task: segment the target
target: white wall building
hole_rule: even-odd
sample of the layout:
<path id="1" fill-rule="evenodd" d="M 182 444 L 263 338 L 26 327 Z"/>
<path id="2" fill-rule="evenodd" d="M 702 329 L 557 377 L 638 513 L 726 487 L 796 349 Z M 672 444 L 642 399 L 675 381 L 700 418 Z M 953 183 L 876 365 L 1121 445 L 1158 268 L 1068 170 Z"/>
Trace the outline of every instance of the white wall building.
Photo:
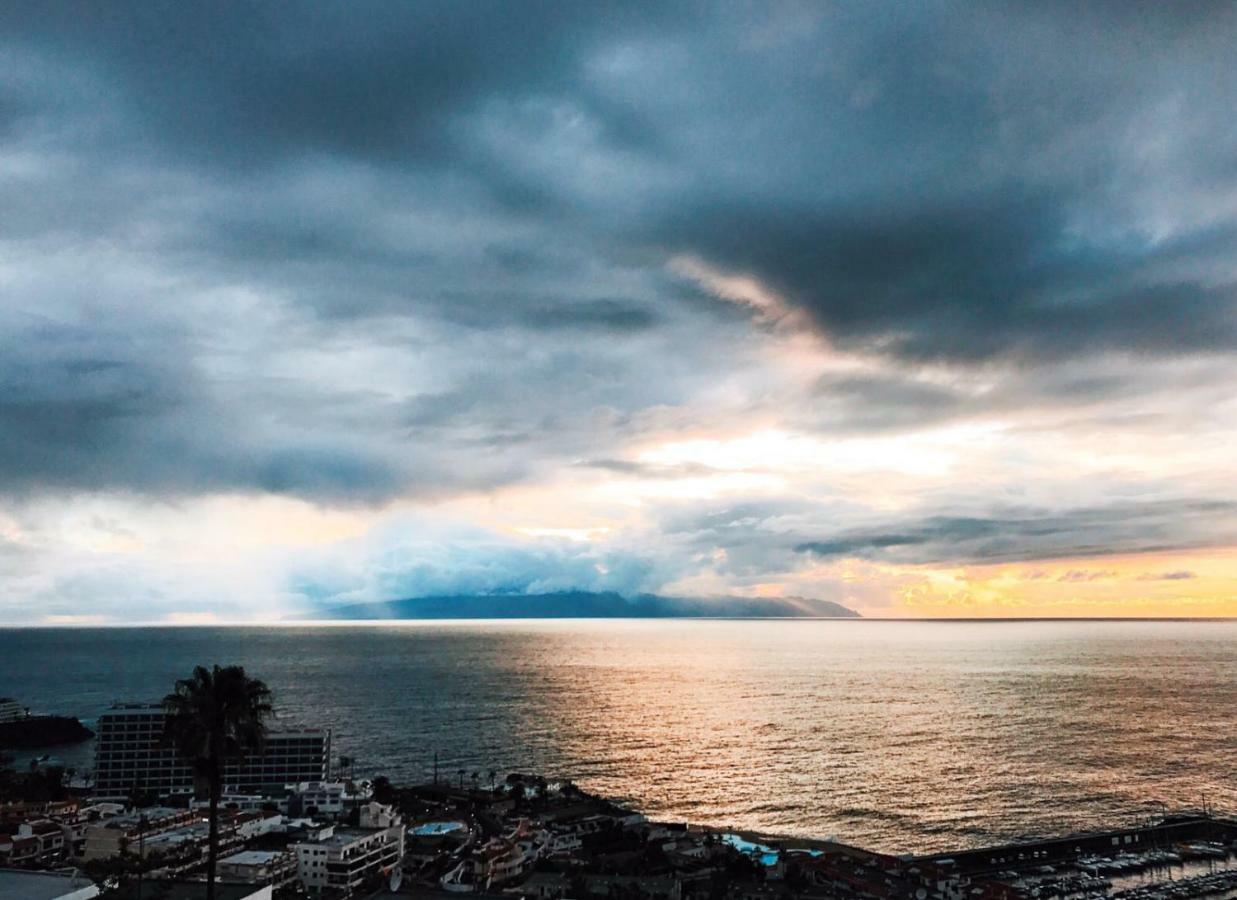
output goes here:
<path id="1" fill-rule="evenodd" d="M 249 840 L 259 836 L 279 831 L 283 829 L 283 816 L 277 813 L 262 811 L 249 811 L 235 816 L 237 836 L 243 840 Z"/>
<path id="2" fill-rule="evenodd" d="M 358 823 L 361 829 L 382 829 L 389 828 L 401 822 L 401 818 L 393 807 L 379 803 L 374 800 L 358 808 Z"/>
<path id="3" fill-rule="evenodd" d="M 375 830 L 335 829 L 313 842 L 304 842 L 294 845 L 297 861 L 297 875 L 304 887 L 312 893 L 319 893 L 328 888 L 349 895 L 358 889 L 367 879 L 377 876 L 387 876 L 400 867 L 404 852 L 404 827 L 398 819 L 389 827 Z"/>
<path id="4" fill-rule="evenodd" d="M 130 846 L 136 852 L 139 845 L 163 834 L 201 822 L 202 816 L 198 811 L 165 807 L 151 807 L 87 824 L 84 833 L 83 859 L 88 861 L 111 858 Z"/>
<path id="5" fill-rule="evenodd" d="M 9 697 L 0 697 L 0 723 L 9 722 L 25 718 L 25 709 L 16 699 Z"/>
<path id="6" fill-rule="evenodd" d="M 278 888 L 295 880 L 297 876 L 296 856 L 290 851 L 270 851 L 248 850 L 233 854 L 219 860 L 217 869 L 219 879 L 224 882 L 269 885 Z"/>
<path id="7" fill-rule="evenodd" d="M 313 815 L 338 816 L 345 810 L 345 801 L 349 798 L 344 783 L 314 781 L 297 783 L 291 789 L 286 800 L 288 815 Z"/>

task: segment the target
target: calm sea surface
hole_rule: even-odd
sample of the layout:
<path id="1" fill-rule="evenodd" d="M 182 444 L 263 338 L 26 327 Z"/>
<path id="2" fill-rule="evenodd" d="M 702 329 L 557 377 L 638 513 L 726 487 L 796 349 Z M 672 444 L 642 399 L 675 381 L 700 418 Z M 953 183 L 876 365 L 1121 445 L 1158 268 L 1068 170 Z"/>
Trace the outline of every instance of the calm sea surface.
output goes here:
<path id="1" fill-rule="evenodd" d="M 337 753 L 355 755 L 357 770 L 407 780 L 428 776 L 437 749 L 442 772 L 531 770 L 570 776 L 588 788 L 629 799 L 653 816 L 767 831 L 820 836 L 896 851 L 940 849 L 1133 819 L 1169 805 L 1209 803 L 1237 812 L 1237 622 L 920 623 L 809 621 L 543 621 L 329 627 L 33 630 L 0 631 L 0 694 L 14 694 L 36 710 L 93 718 L 112 700 L 157 699 L 198 662 L 241 663 L 272 686 L 283 720 L 333 728 Z M 59 754 L 89 767 L 87 748 Z"/>

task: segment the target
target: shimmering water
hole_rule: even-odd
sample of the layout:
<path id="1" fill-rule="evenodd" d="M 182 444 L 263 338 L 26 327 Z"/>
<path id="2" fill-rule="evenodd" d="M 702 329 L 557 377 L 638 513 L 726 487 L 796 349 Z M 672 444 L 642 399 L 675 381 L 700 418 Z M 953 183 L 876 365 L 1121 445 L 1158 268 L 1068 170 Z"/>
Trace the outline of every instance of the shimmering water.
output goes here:
<path id="1" fill-rule="evenodd" d="M 1150 622 L 934 623 L 807 621 L 557 621 L 247 629 L 48 630 L 0 631 L 0 694 L 13 693 L 34 708 L 92 718 L 113 699 L 156 699 L 197 662 L 239 662 L 271 684 L 285 719 L 334 728 L 337 752 L 356 756 L 357 772 L 385 773 L 397 780 L 427 777 L 437 749 L 442 773 L 522 769 L 569 775 L 590 789 L 628 798 L 653 815 L 753 830 L 823 836 L 894 851 L 939 849 L 1129 820 L 1169 805 L 1211 803 L 1237 811 L 1237 622 Z"/>

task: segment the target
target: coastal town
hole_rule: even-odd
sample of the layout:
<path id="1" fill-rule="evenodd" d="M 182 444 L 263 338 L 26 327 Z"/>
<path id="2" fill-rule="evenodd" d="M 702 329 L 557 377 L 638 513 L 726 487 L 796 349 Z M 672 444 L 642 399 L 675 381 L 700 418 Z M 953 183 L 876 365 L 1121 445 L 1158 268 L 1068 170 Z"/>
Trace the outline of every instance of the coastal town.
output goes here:
<path id="1" fill-rule="evenodd" d="M 1237 900 L 1237 0 L 0 0 L 0 900 Z"/>
<path id="2" fill-rule="evenodd" d="M 269 732 L 260 750 L 227 763 L 218 807 L 215 897 L 225 900 L 462 895 L 540 900 L 622 898 L 633 900 L 775 900 L 779 898 L 949 900 L 1170 900 L 1237 897 L 1237 821 L 1210 810 L 1169 814 L 1136 827 L 928 856 L 882 854 L 832 841 L 780 838 L 677 822 L 652 822 L 639 811 L 582 790 L 569 780 L 536 774 L 469 771 L 435 774 L 424 784 L 394 785 L 383 776 L 354 777 L 352 758 L 334 756 L 329 729 L 303 728 Z M 209 803 L 198 795 L 193 769 L 163 740 L 166 712 L 161 704 L 117 704 L 99 714 L 91 777 L 58 769 L 53 760 L 34 760 L 27 771 L 5 770 L 0 788 L 0 897 L 27 900 L 83 900 L 100 897 L 182 900 L 203 897 L 210 837 Z"/>

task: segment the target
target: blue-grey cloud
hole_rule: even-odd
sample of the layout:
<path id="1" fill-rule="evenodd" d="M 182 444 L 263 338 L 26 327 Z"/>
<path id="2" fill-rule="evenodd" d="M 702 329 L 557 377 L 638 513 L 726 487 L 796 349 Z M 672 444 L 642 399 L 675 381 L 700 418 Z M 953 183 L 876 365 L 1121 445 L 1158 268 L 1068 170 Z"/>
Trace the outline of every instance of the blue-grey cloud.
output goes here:
<path id="1" fill-rule="evenodd" d="M 1006 509 L 979 516 L 933 516 L 905 523 L 899 530 L 875 529 L 852 530 L 823 539 L 804 541 L 795 545 L 794 551 L 820 558 L 856 557 L 914 564 L 953 562 L 989 563 L 1162 551 L 1209 545 L 1226 545 L 1237 539 L 1237 502 L 1213 500 L 1179 499 L 1164 501 L 1114 503 L 1107 506 L 1059 510 L 1037 509 Z M 1059 580 L 1084 581 L 1112 574 L 1100 571 L 1070 570 Z"/>
<path id="2" fill-rule="evenodd" d="M 655 589 L 670 580 L 675 570 L 670 561 L 629 549 L 600 550 L 580 542 L 558 539 L 516 540 L 476 528 L 443 528 L 430 523 L 422 523 L 379 535 L 364 544 L 347 548 L 340 559 L 327 559 L 316 565 L 303 565 L 291 576 L 290 590 L 311 610 L 340 604 L 382 602 L 410 598 L 438 596 L 543 594 L 574 590 L 613 592 L 631 597 Z"/>
<path id="3" fill-rule="evenodd" d="M 891 435 L 973 419 L 1006 417 L 1023 466 L 999 498 L 964 474 L 898 521 L 823 480 L 744 507 L 725 498 L 660 508 L 633 559 L 679 554 L 689 562 L 626 578 L 624 590 L 706 569 L 739 581 L 842 555 L 901 562 L 997 560 L 1206 545 L 1231 536 L 1227 473 L 1208 470 L 1170 491 L 1126 461 L 1106 498 L 1015 505 L 1023 482 L 1033 490 L 1043 434 L 1201 434 L 1200 447 L 1224 442 L 1237 354 L 1234 82 L 1229 41 L 1237 14 L 1230 5 L 864 4 L 851 7 L 675 3 L 433 3 L 364 9 L 316 3 L 195 8 L 169 3 L 11 3 L 0 11 L 0 495 L 7 503 L 111 493 L 157 499 L 272 492 L 331 506 L 443 497 L 586 472 L 661 480 L 717 475 L 708 465 L 648 463 L 633 449 L 651 440 L 772 423 L 817 436 Z M 591 550 L 517 560 L 494 548 L 509 564 L 441 588 L 534 585 L 538 569 L 609 590 Z M 779 302 L 778 316 L 758 317 L 675 268 L 681 258 L 755 281 Z M 798 382 L 776 354 L 787 334 L 863 358 Z"/>

